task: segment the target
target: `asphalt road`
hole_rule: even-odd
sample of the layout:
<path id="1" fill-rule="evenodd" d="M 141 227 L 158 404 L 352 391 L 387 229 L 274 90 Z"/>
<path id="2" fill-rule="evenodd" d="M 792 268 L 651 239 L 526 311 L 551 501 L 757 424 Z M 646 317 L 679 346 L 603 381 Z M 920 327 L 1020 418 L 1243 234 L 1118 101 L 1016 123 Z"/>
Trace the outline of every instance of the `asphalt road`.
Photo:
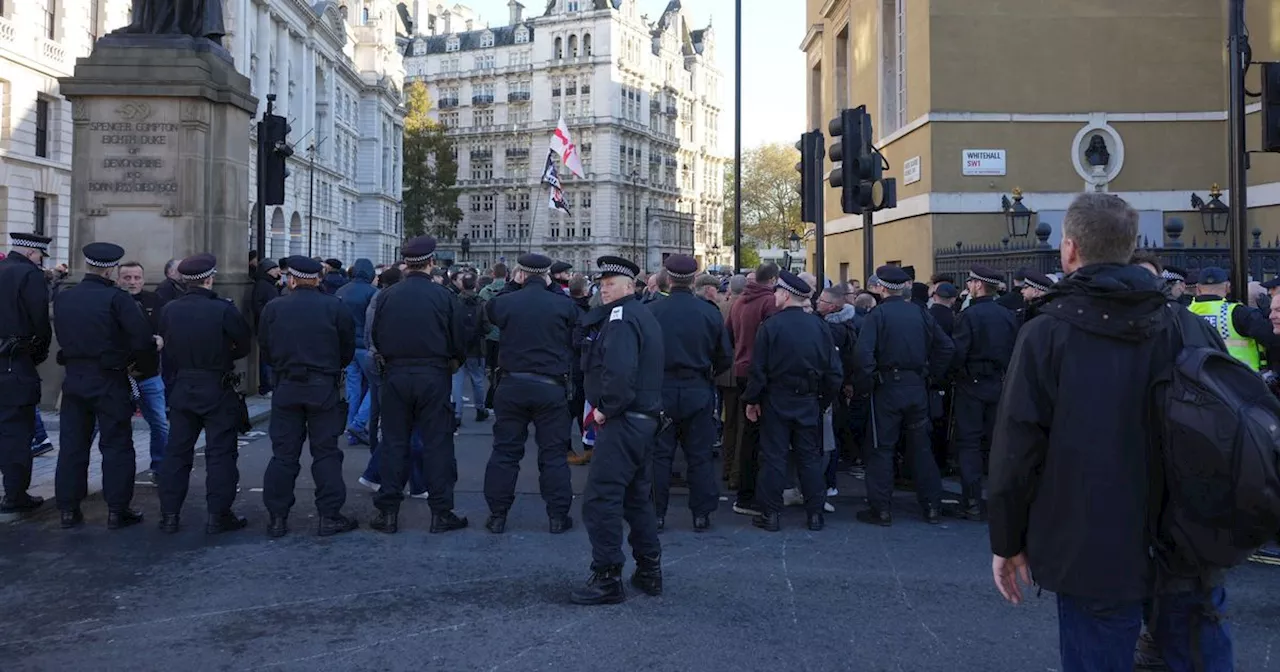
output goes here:
<path id="1" fill-rule="evenodd" d="M 87 527 L 69 532 L 58 529 L 56 512 L 0 527 L 0 671 L 36 670 L 631 670 L 768 671 L 867 670 L 1026 671 L 1058 668 L 1054 597 L 1047 593 L 1016 609 L 1002 602 L 991 583 L 985 527 L 956 521 L 932 529 L 918 519 L 910 494 L 899 495 L 899 516 L 891 529 L 873 528 L 852 521 L 861 486 L 849 478 L 823 533 L 807 532 L 799 509 L 788 510 L 781 534 L 758 531 L 723 504 L 710 533 L 695 535 L 676 498 L 663 539 L 666 595 L 656 599 L 633 593 L 623 606 L 584 608 L 568 604 L 568 592 L 588 576 L 589 546 L 581 525 L 562 537 L 548 535 L 532 451 L 526 455 L 516 507 L 505 536 L 484 532 L 483 467 L 489 451 L 489 433 L 469 420 L 458 440 L 458 508 L 472 518 L 470 530 L 429 536 L 426 502 L 406 502 L 398 536 L 384 536 L 366 529 L 373 510 L 368 492 L 355 482 L 369 454 L 364 447 L 346 449 L 348 508 L 363 522 L 361 531 L 328 539 L 314 537 L 309 473 L 304 463 L 290 537 L 270 541 L 259 491 L 270 442 L 255 438 L 241 449 L 242 489 L 237 508 L 252 521 L 248 530 L 212 538 L 205 536 L 201 460 L 197 464 L 181 534 L 164 537 L 153 528 L 159 515 L 155 491 L 139 489 L 134 502 L 149 516 L 145 525 L 108 533 L 100 497 L 86 503 Z M 1280 569 L 1253 565 L 1236 570 L 1229 585 L 1239 670 L 1270 670 L 1280 610 Z M 586 469 L 574 468 L 575 486 L 580 493 Z"/>

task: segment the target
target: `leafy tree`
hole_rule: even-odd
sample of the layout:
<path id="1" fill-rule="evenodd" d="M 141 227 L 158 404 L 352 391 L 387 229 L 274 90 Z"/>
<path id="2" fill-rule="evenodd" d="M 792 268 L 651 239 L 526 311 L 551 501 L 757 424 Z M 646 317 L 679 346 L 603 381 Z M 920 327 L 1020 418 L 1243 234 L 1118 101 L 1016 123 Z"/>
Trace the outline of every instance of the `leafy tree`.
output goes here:
<path id="1" fill-rule="evenodd" d="M 791 232 L 801 232 L 800 212 L 799 173 L 794 169 L 800 158 L 793 146 L 774 142 L 743 152 L 742 164 L 743 172 L 742 224 L 743 235 L 741 267 L 753 267 L 759 264 L 758 248 L 763 247 L 787 247 Z M 734 234 L 733 204 L 734 192 L 734 176 L 731 165 L 725 174 L 724 236 L 731 247 Z"/>
<path id="2" fill-rule="evenodd" d="M 458 205 L 459 190 L 455 187 L 458 169 L 452 141 L 446 135 L 444 126 L 430 118 L 429 113 L 432 105 L 426 85 L 419 81 L 406 86 L 407 109 L 403 147 L 403 192 L 405 235 L 410 237 L 427 233 L 444 238 L 456 237 L 457 225 L 464 215 Z"/>

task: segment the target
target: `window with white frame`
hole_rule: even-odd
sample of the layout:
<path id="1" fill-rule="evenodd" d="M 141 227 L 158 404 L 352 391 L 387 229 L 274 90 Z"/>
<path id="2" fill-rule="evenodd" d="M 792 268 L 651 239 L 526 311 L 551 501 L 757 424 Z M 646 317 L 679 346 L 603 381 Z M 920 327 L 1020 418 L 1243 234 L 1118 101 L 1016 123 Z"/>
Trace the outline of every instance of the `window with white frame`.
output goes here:
<path id="1" fill-rule="evenodd" d="M 494 46 L 495 38 L 493 32 L 487 31 L 480 35 L 480 48 L 489 48 Z"/>
<path id="2" fill-rule="evenodd" d="M 445 52 L 455 52 L 459 50 L 460 46 L 460 42 L 458 36 L 451 36 L 447 38 Z"/>
<path id="3" fill-rule="evenodd" d="M 523 44 L 529 42 L 529 31 L 523 26 L 521 26 L 515 31 L 514 42 L 518 44 Z"/>
<path id="4" fill-rule="evenodd" d="M 414 44 L 413 52 L 415 56 L 420 56 L 426 54 L 426 46 L 425 41 L 421 40 L 417 40 Z"/>
<path id="5" fill-rule="evenodd" d="M 475 58 L 476 69 L 482 70 L 491 69 L 495 68 L 495 55 L 491 53 L 487 54 L 479 55 Z"/>
<path id="6" fill-rule="evenodd" d="M 906 0 L 882 0 L 882 40 L 883 48 L 881 73 L 882 95 L 881 135 L 889 135 L 905 125 L 906 121 L 905 7 Z"/>

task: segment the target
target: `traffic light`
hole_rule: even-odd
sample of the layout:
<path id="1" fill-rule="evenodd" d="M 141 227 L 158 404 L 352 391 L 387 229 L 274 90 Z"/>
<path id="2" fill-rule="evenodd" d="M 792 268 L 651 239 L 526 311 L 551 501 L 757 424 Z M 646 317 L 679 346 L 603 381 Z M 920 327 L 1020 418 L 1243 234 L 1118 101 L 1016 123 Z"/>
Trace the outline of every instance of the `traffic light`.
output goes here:
<path id="1" fill-rule="evenodd" d="M 873 211 L 896 207 L 896 180 L 883 178 L 883 157 L 874 146 L 873 122 L 864 105 L 856 108 L 842 110 L 839 116 L 829 123 L 829 132 L 836 140 L 829 149 L 833 167 L 828 177 L 829 185 L 841 189 L 841 203 L 842 211 L 849 214 L 861 214 L 865 211 Z"/>
<path id="2" fill-rule="evenodd" d="M 796 170 L 800 173 L 801 221 L 808 223 L 817 223 L 822 216 L 824 207 L 823 167 L 824 158 L 823 136 L 820 130 L 813 130 L 803 134 L 795 146 L 801 155 L 801 161 L 796 164 Z"/>
<path id="3" fill-rule="evenodd" d="M 289 174 L 287 167 L 287 158 L 293 155 L 294 151 L 287 141 L 291 128 L 284 117 L 269 113 L 263 116 L 261 145 L 260 150 L 263 154 L 262 161 L 263 170 L 260 178 L 264 183 L 264 204 L 269 205 L 280 205 L 284 203 L 285 188 L 284 183 Z"/>
<path id="4" fill-rule="evenodd" d="M 1280 151 L 1280 63 L 1274 62 L 1262 62 L 1262 94 L 1261 98 L 1262 126 L 1262 151 L 1273 152 Z"/>

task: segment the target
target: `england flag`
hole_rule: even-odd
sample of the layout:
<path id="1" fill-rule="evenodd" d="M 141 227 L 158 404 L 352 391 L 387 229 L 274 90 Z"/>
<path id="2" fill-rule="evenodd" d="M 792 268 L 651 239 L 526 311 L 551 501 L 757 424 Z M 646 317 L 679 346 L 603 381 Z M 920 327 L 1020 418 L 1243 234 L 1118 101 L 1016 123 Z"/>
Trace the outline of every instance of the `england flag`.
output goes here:
<path id="1" fill-rule="evenodd" d="M 580 153 L 577 147 L 572 141 L 565 121 L 562 115 L 559 120 L 550 142 L 550 149 L 560 156 L 564 165 L 575 177 L 584 178 L 584 173 Z"/>

